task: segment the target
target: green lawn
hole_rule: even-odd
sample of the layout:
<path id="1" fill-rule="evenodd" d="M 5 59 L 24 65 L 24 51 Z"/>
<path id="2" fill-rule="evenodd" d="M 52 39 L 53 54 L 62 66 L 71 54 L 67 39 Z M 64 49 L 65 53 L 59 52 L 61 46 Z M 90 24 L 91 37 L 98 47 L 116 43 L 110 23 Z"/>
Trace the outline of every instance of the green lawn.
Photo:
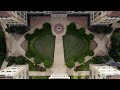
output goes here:
<path id="1" fill-rule="evenodd" d="M 79 38 L 74 35 L 71 35 L 69 34 L 63 37 L 64 51 L 65 55 L 65 59 L 69 59 L 68 58 L 76 56 L 77 58 L 77 56 L 81 56 L 85 51 L 89 49 L 89 45 L 87 40 L 82 36 L 80 37 L 82 38 Z"/>
<path id="2" fill-rule="evenodd" d="M 28 78 L 33 79 L 48 79 L 50 77 L 48 76 L 31 76 Z"/>
<path id="3" fill-rule="evenodd" d="M 27 50 L 25 55 L 29 58 L 33 57 L 34 59 L 34 63 L 39 64 L 42 62 L 43 62 L 45 67 L 48 68 L 52 67 L 54 56 L 55 39 L 55 37 L 52 33 L 51 31 L 51 27 L 50 23 L 45 23 L 41 29 L 35 29 L 34 33 L 30 34 L 26 34 L 26 35 L 25 37 L 28 42 L 28 50 Z M 47 62 L 48 61 L 50 62 Z"/>
<path id="4" fill-rule="evenodd" d="M 35 39 L 32 45 L 34 49 L 35 53 L 39 53 L 44 56 L 46 57 L 50 57 L 48 58 L 53 59 L 54 57 L 54 51 L 55 41 L 55 37 L 49 34 L 46 35 L 42 37 L 39 37 Z"/>

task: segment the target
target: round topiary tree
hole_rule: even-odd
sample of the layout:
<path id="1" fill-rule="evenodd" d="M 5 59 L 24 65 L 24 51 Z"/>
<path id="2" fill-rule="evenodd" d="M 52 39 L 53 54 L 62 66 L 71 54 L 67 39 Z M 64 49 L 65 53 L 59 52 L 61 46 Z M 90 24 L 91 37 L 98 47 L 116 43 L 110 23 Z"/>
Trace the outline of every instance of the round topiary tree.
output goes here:
<path id="1" fill-rule="evenodd" d="M 85 34 L 85 28 L 81 27 L 79 30 L 79 32 L 81 35 Z"/>
<path id="2" fill-rule="evenodd" d="M 19 56 L 15 58 L 15 63 L 18 65 L 22 65 L 26 63 L 25 59 L 26 61 L 26 58 L 22 56 Z"/>
<path id="3" fill-rule="evenodd" d="M 94 54 L 93 50 L 88 50 L 87 53 L 89 56 L 93 56 Z"/>
<path id="4" fill-rule="evenodd" d="M 85 61 L 84 57 L 80 57 L 78 60 L 79 65 L 80 64 L 84 62 Z"/>
<path id="5" fill-rule="evenodd" d="M 25 39 L 29 41 L 30 41 L 32 37 L 31 34 L 27 33 L 25 36 Z"/>
<path id="6" fill-rule="evenodd" d="M 89 34 L 88 37 L 89 40 L 93 40 L 94 39 L 94 35 L 93 34 Z"/>
<path id="7" fill-rule="evenodd" d="M 67 67 L 69 68 L 73 68 L 75 65 L 73 58 L 69 58 L 71 59 L 66 60 L 66 62 L 65 62 Z"/>
<path id="8" fill-rule="evenodd" d="M 17 57 L 14 56 L 10 56 L 5 59 L 7 62 L 14 63 L 15 62 L 15 58 Z"/>
<path id="9" fill-rule="evenodd" d="M 51 26 L 50 23 L 46 22 L 48 23 L 44 23 L 43 25 L 43 29 L 47 30 L 51 30 Z"/>
<path id="10" fill-rule="evenodd" d="M 35 64 L 40 64 L 41 63 L 41 59 L 40 56 L 36 55 L 35 54 L 34 60 Z"/>
<path id="11" fill-rule="evenodd" d="M 71 24 L 67 25 L 67 30 L 76 30 L 76 24 L 74 23 L 69 23 Z"/>
<path id="12" fill-rule="evenodd" d="M 51 59 L 47 58 L 45 58 L 44 61 L 44 66 L 47 68 L 51 68 L 53 64 Z"/>
<path id="13" fill-rule="evenodd" d="M 34 56 L 35 55 L 31 52 L 32 51 L 28 49 L 25 54 L 26 57 L 30 58 Z"/>

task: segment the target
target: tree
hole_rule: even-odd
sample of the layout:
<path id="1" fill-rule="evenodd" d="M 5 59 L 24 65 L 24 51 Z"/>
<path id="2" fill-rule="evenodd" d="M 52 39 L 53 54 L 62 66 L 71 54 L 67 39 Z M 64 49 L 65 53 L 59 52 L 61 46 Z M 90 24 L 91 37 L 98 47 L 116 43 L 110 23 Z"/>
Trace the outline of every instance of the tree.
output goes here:
<path id="1" fill-rule="evenodd" d="M 25 39 L 28 41 L 30 41 L 32 39 L 32 35 L 28 33 L 25 35 Z"/>
<path id="2" fill-rule="evenodd" d="M 93 56 L 94 54 L 93 50 L 88 50 L 87 53 L 89 56 Z"/>
<path id="3" fill-rule="evenodd" d="M 89 34 L 88 37 L 89 40 L 93 40 L 94 39 L 94 35 L 93 34 Z"/>
<path id="4" fill-rule="evenodd" d="M 84 57 L 80 57 L 78 60 L 78 64 L 79 62 L 80 64 L 84 62 L 85 61 Z"/>
<path id="5" fill-rule="evenodd" d="M 79 33 L 82 35 L 86 34 L 85 33 L 85 28 L 81 27 L 79 30 Z"/>
<path id="6" fill-rule="evenodd" d="M 68 28 L 66 29 L 71 31 L 72 30 L 76 30 L 76 24 L 75 23 L 71 23 L 66 27 Z"/>
<path id="7" fill-rule="evenodd" d="M 11 33 L 12 32 L 11 29 L 7 28 L 5 30 L 6 32 Z"/>
<path id="8" fill-rule="evenodd" d="M 22 56 L 19 56 L 15 58 L 15 63 L 19 65 L 22 65 L 26 63 L 26 58 Z"/>
<path id="9" fill-rule="evenodd" d="M 69 68 L 73 68 L 75 65 L 73 58 L 69 58 L 71 59 L 66 60 L 66 62 L 65 62 L 67 67 Z"/>
<path id="10" fill-rule="evenodd" d="M 47 58 L 45 58 L 44 61 L 44 66 L 47 68 L 51 68 L 53 64 L 52 60 Z"/>
<path id="11" fill-rule="evenodd" d="M 47 30 L 51 30 L 51 26 L 50 23 L 46 22 L 48 23 L 44 23 L 43 25 L 43 29 Z"/>
<path id="12" fill-rule="evenodd" d="M 15 58 L 17 57 L 14 56 L 10 56 L 5 59 L 7 62 L 14 63 L 15 62 Z"/>
<path id="13" fill-rule="evenodd" d="M 98 34 L 103 33 L 108 34 L 112 32 L 113 28 L 111 26 L 103 25 L 95 25 L 97 26 L 93 26 L 89 27 L 89 30 L 92 32 L 96 32 Z"/>
<path id="14" fill-rule="evenodd" d="M 34 56 L 34 55 L 30 49 L 28 49 L 25 54 L 26 57 L 30 58 Z"/>

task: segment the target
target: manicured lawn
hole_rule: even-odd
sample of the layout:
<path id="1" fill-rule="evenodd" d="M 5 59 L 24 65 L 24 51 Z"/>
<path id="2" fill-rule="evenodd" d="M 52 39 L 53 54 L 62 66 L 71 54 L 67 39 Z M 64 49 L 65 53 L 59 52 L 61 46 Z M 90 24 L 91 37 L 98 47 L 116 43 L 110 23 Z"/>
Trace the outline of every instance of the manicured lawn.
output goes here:
<path id="1" fill-rule="evenodd" d="M 81 64 L 82 63 L 84 63 L 86 55 L 87 56 L 93 56 L 94 54 L 95 53 L 91 50 L 90 49 L 90 40 L 93 40 L 94 36 L 93 34 L 89 34 L 89 35 L 85 33 L 85 31 L 86 29 L 82 27 L 78 29 L 77 30 L 76 25 L 75 23 L 70 23 L 67 27 L 67 29 L 66 33 L 63 37 L 64 54 L 65 58 L 65 63 L 68 68 L 73 68 L 75 66 L 75 62 L 77 62 Z"/>
<path id="2" fill-rule="evenodd" d="M 51 36 L 53 35 L 48 34 L 42 37 L 39 37 L 35 39 L 32 46 L 33 46 L 35 53 L 39 53 L 44 56 L 49 57 L 51 59 L 55 58 L 54 57 L 54 51 L 55 41 L 55 37 Z M 30 42 L 30 44 L 31 44 L 31 43 Z"/>
<path id="3" fill-rule="evenodd" d="M 33 79 L 49 79 L 49 76 L 31 76 L 28 78 Z"/>
<path id="4" fill-rule="evenodd" d="M 73 35 L 67 34 L 69 35 L 64 36 L 63 41 L 64 47 L 65 59 L 69 59 L 68 58 L 76 56 L 76 57 L 82 55 L 85 51 L 89 49 L 89 45 L 87 40 L 82 36 L 80 37 L 82 38 L 79 38 L 74 35 Z"/>
<path id="5" fill-rule="evenodd" d="M 50 23 L 44 23 L 42 28 L 40 29 L 36 28 L 34 32 L 35 33 L 30 34 L 26 34 L 26 35 L 25 37 L 28 42 L 28 49 L 25 54 L 28 58 L 34 57 L 32 58 L 34 58 L 34 62 L 37 64 L 41 64 L 39 63 L 43 62 L 45 67 L 47 68 L 51 68 L 53 64 L 54 54 L 55 40 L 55 36 L 53 36 L 51 31 L 51 27 Z"/>

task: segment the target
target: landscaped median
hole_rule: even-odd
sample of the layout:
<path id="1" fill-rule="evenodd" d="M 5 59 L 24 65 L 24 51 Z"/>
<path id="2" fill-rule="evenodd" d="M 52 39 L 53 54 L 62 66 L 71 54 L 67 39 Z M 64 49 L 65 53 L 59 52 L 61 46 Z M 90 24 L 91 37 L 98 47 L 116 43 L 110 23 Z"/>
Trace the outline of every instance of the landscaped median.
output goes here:
<path id="1" fill-rule="evenodd" d="M 54 53 L 55 41 L 55 35 L 54 37 L 51 31 L 51 25 L 48 23 L 44 23 L 42 28 L 40 29 L 35 29 L 35 30 L 33 34 L 26 34 L 26 35 L 25 37 L 28 42 L 28 50 L 27 50 L 25 55 L 29 58 L 33 57 L 34 59 L 34 63 L 37 64 L 41 64 L 43 62 L 45 67 L 47 68 L 51 68 L 53 64 Z"/>
<path id="2" fill-rule="evenodd" d="M 85 32 L 85 30 L 82 26 L 80 29 L 77 29 L 75 23 L 70 23 L 67 27 L 67 31 L 66 33 L 63 37 L 64 53 L 66 66 L 69 68 L 73 68 L 75 66 L 75 62 L 81 63 L 80 64 L 84 62 L 85 60 L 84 58 L 87 56 L 93 56 L 94 54 L 95 53 L 91 50 L 90 49 L 90 40 L 93 40 L 94 36 L 91 34 L 87 35 Z"/>

